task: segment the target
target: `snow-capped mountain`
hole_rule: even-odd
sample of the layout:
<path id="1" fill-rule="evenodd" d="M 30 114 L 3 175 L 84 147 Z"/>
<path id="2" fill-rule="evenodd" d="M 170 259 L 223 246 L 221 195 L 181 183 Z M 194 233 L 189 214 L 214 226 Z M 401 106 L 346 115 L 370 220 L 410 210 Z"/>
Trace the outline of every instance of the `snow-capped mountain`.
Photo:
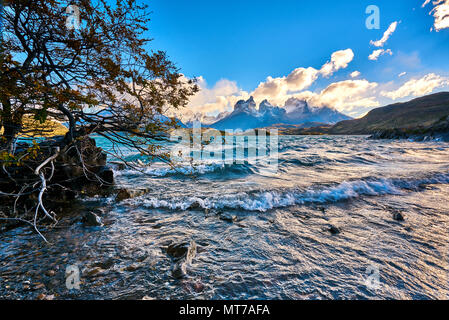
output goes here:
<path id="1" fill-rule="evenodd" d="M 258 109 L 256 109 L 256 104 L 252 96 L 248 101 L 241 100 L 236 104 L 233 111 L 208 126 L 221 130 L 230 129 L 240 129 L 245 130 L 266 127 L 276 124 L 302 124 L 310 122 L 314 122 L 332 124 L 344 120 L 352 119 L 334 109 L 327 107 L 311 107 L 304 101 L 293 98 L 287 100 L 283 108 L 271 105 L 267 100 L 261 102 Z"/>
<path id="2" fill-rule="evenodd" d="M 226 117 L 231 113 L 227 111 L 223 111 L 216 116 L 209 116 L 199 113 L 196 114 L 187 121 L 186 124 L 187 127 L 193 127 L 193 123 L 196 122 L 200 122 L 202 127 L 207 127 L 216 122 L 217 122 Z"/>

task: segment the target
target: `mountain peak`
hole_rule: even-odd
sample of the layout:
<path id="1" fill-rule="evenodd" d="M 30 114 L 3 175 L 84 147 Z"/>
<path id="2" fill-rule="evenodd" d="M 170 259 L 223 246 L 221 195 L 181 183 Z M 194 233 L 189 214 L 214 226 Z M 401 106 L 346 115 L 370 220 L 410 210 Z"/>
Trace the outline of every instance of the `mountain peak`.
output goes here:
<path id="1" fill-rule="evenodd" d="M 350 118 L 332 109 L 324 107 L 322 108 L 311 108 L 306 101 L 293 98 L 286 101 L 284 108 L 272 105 L 266 99 L 261 102 L 256 110 L 256 104 L 252 96 L 247 100 L 242 100 L 238 101 L 234 108 L 233 112 L 221 119 L 211 125 L 215 129 L 241 129 L 245 130 L 266 127 L 279 123 L 288 124 L 301 124 L 313 122 L 326 123 L 335 123 L 342 120 L 350 119 Z"/>
<path id="2" fill-rule="evenodd" d="M 234 113 L 238 113 L 243 112 L 248 113 L 252 113 L 256 112 L 256 104 L 253 97 L 251 96 L 247 101 L 243 100 L 238 101 L 234 108 L 233 114 Z"/>

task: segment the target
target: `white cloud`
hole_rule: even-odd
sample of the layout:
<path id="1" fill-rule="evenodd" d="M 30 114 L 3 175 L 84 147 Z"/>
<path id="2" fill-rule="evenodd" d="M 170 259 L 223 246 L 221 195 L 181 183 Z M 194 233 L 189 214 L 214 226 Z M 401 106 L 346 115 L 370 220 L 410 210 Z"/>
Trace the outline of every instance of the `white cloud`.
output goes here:
<path id="1" fill-rule="evenodd" d="M 425 0 L 425 1 L 422 5 L 423 9 L 428 3 L 430 3 L 431 0 Z"/>
<path id="2" fill-rule="evenodd" d="M 324 64 L 320 70 L 311 67 L 305 68 L 298 68 L 294 70 L 287 76 L 274 78 L 268 76 L 265 82 L 261 82 L 255 90 L 250 94 L 254 96 L 256 101 L 261 101 L 265 99 L 269 99 L 271 103 L 282 105 L 290 97 L 292 92 L 298 92 L 306 89 L 312 85 L 317 80 L 320 75 L 327 77 L 339 70 L 347 67 L 354 57 L 354 52 L 350 49 L 335 51 L 331 56 L 331 60 Z"/>
<path id="3" fill-rule="evenodd" d="M 375 96 L 375 89 L 379 84 L 365 80 L 344 80 L 346 81 L 335 82 L 331 84 L 325 89 L 318 93 L 307 91 L 294 95 L 297 98 L 306 100 L 311 106 L 326 106 L 333 107 L 342 112 L 351 112 L 354 108 L 363 106 L 364 107 L 376 107 L 380 105 Z"/>
<path id="4" fill-rule="evenodd" d="M 374 107 L 379 105 L 372 93 L 378 83 L 371 83 L 366 80 L 350 80 L 333 83 L 320 92 L 303 91 L 310 87 L 320 76 L 326 77 L 341 69 L 346 68 L 353 59 L 355 53 L 350 49 L 333 52 L 330 60 L 323 65 L 320 70 L 311 67 L 305 68 L 301 67 L 294 70 L 286 76 L 273 78 L 268 76 L 266 81 L 260 83 L 254 91 L 250 93 L 239 89 L 235 81 L 221 80 L 210 89 L 203 78 L 199 78 L 198 84 L 201 90 L 192 98 L 186 111 L 182 111 L 185 120 L 199 114 L 215 115 L 219 112 L 231 110 L 237 101 L 241 99 L 248 99 L 251 94 L 258 103 L 267 98 L 274 105 L 283 106 L 288 99 L 294 97 L 305 99 L 313 106 L 327 106 L 336 108 L 341 111 L 350 111 L 356 107 Z M 360 76 L 360 71 L 355 71 L 350 74 L 354 78 Z"/>
<path id="5" fill-rule="evenodd" d="M 354 57 L 354 52 L 350 49 L 345 49 L 347 50 L 342 50 L 334 52 L 331 57 L 331 60 L 322 66 L 320 72 L 323 76 L 328 77 L 338 70 L 346 68 L 351 61 L 352 61 Z"/>
<path id="6" fill-rule="evenodd" d="M 374 41 L 370 41 L 370 45 L 371 44 L 377 47 L 383 47 L 384 45 L 390 37 L 395 31 L 399 22 L 396 21 L 392 23 L 385 32 L 383 36 L 380 40 Z"/>
<path id="7" fill-rule="evenodd" d="M 385 49 L 387 50 L 381 49 L 377 49 L 379 50 L 374 50 L 371 55 L 369 55 L 368 59 L 371 60 L 376 61 L 381 55 L 388 54 L 392 55 L 394 53 L 389 49 Z"/>
<path id="8" fill-rule="evenodd" d="M 408 73 L 406 72 L 400 72 L 402 73 L 398 74 L 398 77 L 402 77 L 406 75 Z"/>
<path id="9" fill-rule="evenodd" d="M 435 74 L 434 73 L 430 73 L 421 78 L 417 79 L 412 79 L 403 84 L 401 87 L 396 90 L 392 91 L 382 91 L 380 95 L 390 98 L 394 100 L 410 96 L 420 96 L 431 93 L 435 89 L 441 87 L 449 86 L 449 79 Z"/>
<path id="10" fill-rule="evenodd" d="M 266 98 L 271 98 L 272 100 L 276 100 L 276 98 L 285 96 L 289 91 L 300 91 L 305 89 L 309 87 L 318 77 L 319 73 L 316 69 L 310 67 L 308 68 L 298 68 L 291 72 L 288 76 L 284 77 L 280 77 L 276 78 L 268 77 L 265 82 L 261 82 L 252 94 L 257 100 L 262 100 Z"/>
<path id="11" fill-rule="evenodd" d="M 434 7 L 435 6 L 430 13 L 434 18 L 434 27 L 433 27 L 437 32 L 443 29 L 449 28 L 449 0 L 437 0 L 433 1 L 433 3 Z M 423 7 L 429 3 L 429 1 L 426 1 L 423 5 Z"/>
<path id="12" fill-rule="evenodd" d="M 356 78 L 362 74 L 358 71 L 355 71 L 350 74 L 351 78 Z"/>
<path id="13" fill-rule="evenodd" d="M 248 93 L 238 88 L 236 82 L 225 79 L 220 80 L 210 89 L 208 85 L 203 77 L 199 77 L 197 83 L 200 89 L 198 93 L 190 99 L 188 107 L 178 110 L 182 113 L 177 115 L 182 118 L 190 118 L 196 114 L 200 113 L 203 114 L 213 114 L 231 109 L 239 99 L 249 97 Z"/>

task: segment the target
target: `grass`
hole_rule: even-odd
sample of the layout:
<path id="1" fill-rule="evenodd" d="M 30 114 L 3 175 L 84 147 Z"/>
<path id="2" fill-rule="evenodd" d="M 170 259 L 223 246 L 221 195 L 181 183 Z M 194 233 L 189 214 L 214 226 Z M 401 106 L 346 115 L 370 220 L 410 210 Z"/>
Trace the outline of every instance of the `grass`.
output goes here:
<path id="1" fill-rule="evenodd" d="M 24 133 L 20 134 L 19 137 L 51 137 L 60 135 L 64 135 L 69 131 L 66 127 L 60 123 L 54 120 L 48 120 L 43 123 L 41 123 L 33 117 L 26 114 L 23 119 L 23 129 Z M 3 127 L 0 131 L 0 134 L 3 134 Z M 32 130 L 32 133 L 27 133 Z"/>

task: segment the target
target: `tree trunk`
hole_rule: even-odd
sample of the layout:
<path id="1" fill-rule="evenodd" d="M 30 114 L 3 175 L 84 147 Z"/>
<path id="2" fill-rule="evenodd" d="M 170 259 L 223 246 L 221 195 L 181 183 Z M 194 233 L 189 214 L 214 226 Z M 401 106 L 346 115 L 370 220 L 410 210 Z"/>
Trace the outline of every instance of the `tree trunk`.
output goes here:
<path id="1" fill-rule="evenodd" d="M 2 110 L 1 113 L 1 125 L 4 131 L 2 137 L 0 144 L 2 148 L 12 151 L 13 142 L 17 135 L 20 131 L 22 126 L 22 114 L 18 113 L 14 113 L 12 109 L 10 100 L 6 97 L 1 97 Z"/>

